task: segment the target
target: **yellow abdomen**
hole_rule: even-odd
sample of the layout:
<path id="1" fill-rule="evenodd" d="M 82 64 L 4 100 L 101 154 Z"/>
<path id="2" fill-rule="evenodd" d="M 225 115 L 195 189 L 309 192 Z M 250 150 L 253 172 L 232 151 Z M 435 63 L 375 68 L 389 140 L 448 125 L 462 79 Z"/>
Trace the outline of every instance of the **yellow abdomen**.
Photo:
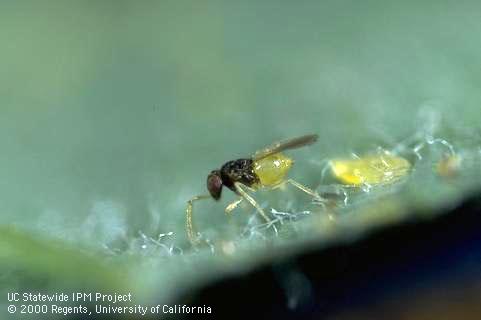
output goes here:
<path id="1" fill-rule="evenodd" d="M 254 161 L 254 172 L 258 177 L 260 181 L 261 186 L 273 186 L 277 185 L 282 182 L 287 174 L 293 163 L 293 160 L 280 153 L 277 153 L 262 159 Z"/>

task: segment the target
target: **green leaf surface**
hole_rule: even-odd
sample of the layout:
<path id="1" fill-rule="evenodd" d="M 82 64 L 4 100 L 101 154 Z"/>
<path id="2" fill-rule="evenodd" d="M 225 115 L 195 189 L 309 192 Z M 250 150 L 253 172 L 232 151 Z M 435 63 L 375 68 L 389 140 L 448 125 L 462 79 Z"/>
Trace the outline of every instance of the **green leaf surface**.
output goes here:
<path id="1" fill-rule="evenodd" d="M 374 229 L 404 221 L 435 218 L 439 208 L 452 207 L 481 186 L 481 101 L 479 59 L 481 51 L 479 4 L 404 1 L 396 4 L 372 1 L 230 2 L 90 2 L 44 2 L 0 4 L 0 84 L 0 212 L 0 251 L 1 291 L 74 289 L 135 292 L 136 303 L 155 304 L 173 300 L 177 295 L 232 273 L 244 272 L 256 266 L 314 247 L 328 247 L 334 243 L 354 241 Z M 241 206 L 228 217 L 223 209 L 236 195 L 225 189 L 221 201 L 195 202 L 194 223 L 208 245 L 192 249 L 184 232 L 186 200 L 204 192 L 207 174 L 229 160 L 246 157 L 272 142 L 309 133 L 319 133 L 319 141 L 310 147 L 285 152 L 296 160 L 289 176 L 331 199 L 325 206 L 311 202 L 309 197 L 291 188 L 252 194 L 278 224 L 266 227 L 249 206 Z M 328 170 L 329 161 L 379 153 L 383 149 L 407 159 L 413 168 L 397 183 L 353 188 L 342 186 Z M 447 155 L 462 159 L 452 172 L 438 170 Z"/>

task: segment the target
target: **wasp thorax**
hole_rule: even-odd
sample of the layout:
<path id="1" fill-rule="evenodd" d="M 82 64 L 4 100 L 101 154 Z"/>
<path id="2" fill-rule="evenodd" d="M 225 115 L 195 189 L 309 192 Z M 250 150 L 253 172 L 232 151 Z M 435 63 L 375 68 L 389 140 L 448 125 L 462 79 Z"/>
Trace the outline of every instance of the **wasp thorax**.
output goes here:
<path id="1" fill-rule="evenodd" d="M 219 170 L 214 170 L 208 175 L 207 180 L 207 188 L 211 196 L 216 200 L 220 199 L 223 184 L 222 181 Z"/>

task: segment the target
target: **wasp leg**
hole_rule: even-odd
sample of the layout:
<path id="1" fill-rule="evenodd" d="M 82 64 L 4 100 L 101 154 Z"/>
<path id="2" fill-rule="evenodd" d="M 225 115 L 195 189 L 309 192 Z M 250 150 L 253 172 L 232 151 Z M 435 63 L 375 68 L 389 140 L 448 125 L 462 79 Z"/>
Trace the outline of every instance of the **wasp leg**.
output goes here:
<path id="1" fill-rule="evenodd" d="M 266 222 L 270 222 L 271 220 L 265 213 L 264 211 L 258 203 L 243 189 L 243 184 L 237 182 L 234 184 L 238 193 L 245 199 L 254 207 L 256 208 L 259 214 L 263 217 Z"/>
<path id="2" fill-rule="evenodd" d="M 317 191 L 315 191 L 303 185 L 292 179 L 289 179 L 285 181 L 297 188 L 313 197 L 316 201 L 323 202 L 325 199 L 320 196 Z"/>
<path id="3" fill-rule="evenodd" d="M 199 241 L 196 234 L 195 229 L 193 225 L 192 212 L 193 214 L 193 202 L 199 200 L 210 198 L 210 196 L 208 195 L 199 195 L 201 196 L 196 196 L 191 199 L 187 201 L 186 216 L 186 229 L 189 240 L 193 246 L 198 245 Z"/>
<path id="4" fill-rule="evenodd" d="M 228 214 L 229 214 L 242 202 L 244 198 L 241 197 L 228 205 L 225 209 L 225 213 Z"/>

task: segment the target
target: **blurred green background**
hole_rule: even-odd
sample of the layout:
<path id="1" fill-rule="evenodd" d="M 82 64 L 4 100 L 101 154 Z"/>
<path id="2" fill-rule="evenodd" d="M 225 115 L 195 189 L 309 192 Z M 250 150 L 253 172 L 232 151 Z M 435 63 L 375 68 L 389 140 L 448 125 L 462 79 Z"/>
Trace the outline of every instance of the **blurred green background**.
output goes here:
<path id="1" fill-rule="evenodd" d="M 169 231 L 168 243 L 185 254 L 172 265 L 188 264 L 189 248 L 184 231 L 185 200 L 204 192 L 206 174 L 228 160 L 247 156 L 273 141 L 307 133 L 319 133 L 318 144 L 292 154 L 297 161 L 292 176 L 312 187 L 321 183 L 319 162 L 336 157 L 349 157 L 351 152 L 368 153 L 379 147 L 388 148 L 424 130 L 448 141 L 469 160 L 456 183 L 444 185 L 432 172 L 432 162 L 424 163 L 403 191 L 412 203 L 443 205 L 479 185 L 481 78 L 479 59 L 481 55 L 481 6 L 476 2 L 404 1 L 400 2 L 364 1 L 236 1 L 48 1 L 24 2 L 2 1 L 0 5 L 0 189 L 0 223 L 34 240 L 45 241 L 48 253 L 50 243 L 95 256 L 95 263 L 109 257 L 120 270 L 124 268 L 155 288 L 169 279 L 173 287 L 179 286 L 162 256 L 155 252 L 144 255 L 132 245 L 143 234 L 150 238 Z M 0 237 L 0 269 L 31 271 L 34 277 L 49 275 L 53 262 L 61 265 L 65 254 L 53 250 L 52 260 L 21 256 L 40 251 L 34 242 L 9 255 L 9 248 L 24 241 L 5 231 Z M 196 204 L 196 222 L 204 228 L 236 230 L 249 219 L 243 208 L 232 218 L 226 218 L 222 207 L 235 197 L 225 190 L 222 204 Z M 217 261 L 208 250 L 194 256 L 205 260 L 206 269 Z M 301 211 L 310 206 L 306 199 L 292 191 L 292 199 L 304 199 L 295 207 Z M 22 272 L 12 286 L 25 286 L 29 283 Z M 64 278 L 81 283 L 73 271 Z M 105 252 L 105 246 L 117 253 L 114 258 Z M 138 276 L 137 267 L 151 271 Z"/>

